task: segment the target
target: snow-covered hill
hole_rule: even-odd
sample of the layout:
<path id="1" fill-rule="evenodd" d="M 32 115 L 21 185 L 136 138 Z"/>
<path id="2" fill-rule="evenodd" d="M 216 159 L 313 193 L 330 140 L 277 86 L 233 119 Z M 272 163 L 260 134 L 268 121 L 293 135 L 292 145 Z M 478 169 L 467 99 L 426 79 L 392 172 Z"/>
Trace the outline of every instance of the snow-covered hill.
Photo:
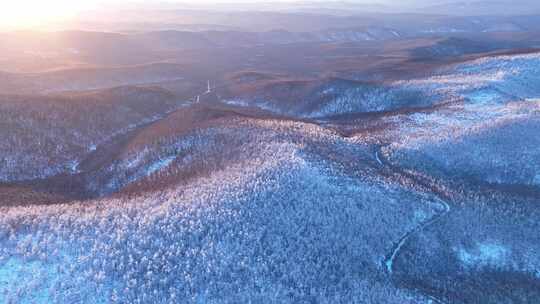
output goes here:
<path id="1" fill-rule="evenodd" d="M 7 182 L 49 177 L 59 173 L 76 173 L 78 163 L 99 145 L 122 133 L 158 118 L 177 107 L 178 102 L 172 94 L 160 88 L 121 87 L 106 90 L 46 96 L 32 95 L 28 96 L 16 95 L 8 95 L 0 96 L 0 115 L 2 122 L 0 148 L 0 181 Z"/>
<path id="2" fill-rule="evenodd" d="M 215 88 L 180 108 L 174 95 L 161 89 L 134 87 L 42 97 L 38 100 L 20 96 L 5 96 L 0 105 L 2 136 L 0 177 L 5 181 L 47 177 L 64 171 L 66 180 L 77 179 L 94 198 L 53 205 L 54 195 L 47 196 L 47 206 L 28 201 L 0 208 L 0 297 L 2 303 L 317 303 L 535 303 L 540 301 L 539 216 L 537 205 L 540 189 L 540 94 L 539 53 L 487 57 L 448 65 L 424 77 L 370 83 L 333 78 L 317 79 L 284 79 L 278 74 L 249 73 L 238 78 L 234 86 Z"/>

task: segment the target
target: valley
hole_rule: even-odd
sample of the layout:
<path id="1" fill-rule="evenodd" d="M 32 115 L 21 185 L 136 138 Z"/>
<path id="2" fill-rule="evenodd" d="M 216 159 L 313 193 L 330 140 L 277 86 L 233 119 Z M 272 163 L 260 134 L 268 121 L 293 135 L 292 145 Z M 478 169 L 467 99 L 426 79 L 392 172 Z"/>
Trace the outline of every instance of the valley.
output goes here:
<path id="1" fill-rule="evenodd" d="M 398 15 L 375 30 L 370 23 L 381 23 L 376 15 L 360 28 L 358 18 L 329 15 L 291 15 L 266 12 L 259 15 L 252 31 L 245 29 L 244 20 L 231 20 L 215 12 L 206 21 L 220 23 L 219 30 L 170 30 L 138 32 L 136 22 L 129 32 L 70 31 L 2 33 L 0 71 L 0 303 L 522 303 L 540 303 L 540 76 L 540 35 L 533 17 L 527 22 L 516 17 L 460 17 L 425 16 L 404 26 L 405 15 Z M 332 20 L 341 26 L 320 28 L 307 27 Z M 287 31 L 275 29 L 276 20 L 290 24 Z"/>

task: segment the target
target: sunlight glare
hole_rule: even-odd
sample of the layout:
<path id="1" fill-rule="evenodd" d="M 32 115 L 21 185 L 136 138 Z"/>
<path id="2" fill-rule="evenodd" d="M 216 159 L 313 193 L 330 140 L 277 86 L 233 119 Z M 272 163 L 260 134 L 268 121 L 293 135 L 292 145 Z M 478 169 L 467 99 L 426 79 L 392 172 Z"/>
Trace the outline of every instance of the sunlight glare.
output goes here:
<path id="1" fill-rule="evenodd" d="M 64 20 L 74 16 L 79 12 L 83 10 L 90 9 L 96 4 L 95 1 L 65 0 L 9 0 L 7 1 L 0 1 L 2 8 L 0 11 L 0 27 L 9 29 L 28 28 L 38 28 L 47 24 Z"/>

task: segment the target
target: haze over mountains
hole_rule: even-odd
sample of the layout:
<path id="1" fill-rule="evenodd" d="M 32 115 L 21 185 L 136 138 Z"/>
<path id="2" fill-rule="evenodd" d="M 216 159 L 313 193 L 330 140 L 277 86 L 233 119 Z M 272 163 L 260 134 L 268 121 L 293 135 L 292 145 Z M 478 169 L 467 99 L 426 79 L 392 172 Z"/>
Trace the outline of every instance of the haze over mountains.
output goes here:
<path id="1" fill-rule="evenodd" d="M 349 1 L 216 4 L 165 3 L 111 6 L 101 10 L 81 13 L 77 19 L 53 25 L 54 30 L 4 30 L 0 38 L 0 303 L 464 303 L 540 303 L 540 13 L 536 1 L 412 1 L 369 4 Z"/>

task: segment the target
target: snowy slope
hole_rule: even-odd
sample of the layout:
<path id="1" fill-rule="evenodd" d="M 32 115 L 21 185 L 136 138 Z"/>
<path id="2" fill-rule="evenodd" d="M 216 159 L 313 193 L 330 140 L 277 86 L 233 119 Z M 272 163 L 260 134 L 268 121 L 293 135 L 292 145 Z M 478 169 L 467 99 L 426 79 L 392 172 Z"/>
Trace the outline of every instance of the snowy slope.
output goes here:
<path id="1" fill-rule="evenodd" d="M 333 138 L 318 128 L 289 123 L 281 124 L 244 122 L 243 128 L 251 128 L 251 138 L 261 140 L 247 145 L 241 162 L 195 180 L 188 185 L 126 199 L 105 199 L 81 204 L 7 209 L 2 210 L 0 244 L 0 272 L 25 281 L 8 280 L 0 284 L 0 301 L 22 303 L 63 303 L 67 301 L 87 302 L 90 297 L 106 302 L 189 303 L 265 301 L 272 299 L 284 303 L 311 301 L 331 303 L 361 300 L 390 303 L 415 303 L 422 298 L 394 288 L 387 279 L 380 279 L 384 269 L 382 261 L 399 236 L 432 215 L 440 207 L 434 197 L 408 189 L 362 172 L 372 170 L 361 163 L 354 164 L 358 176 L 350 176 L 333 161 L 321 160 L 318 148 L 309 141 Z M 36 267 L 45 276 L 29 277 L 30 267 Z M 353 149 L 336 138 L 336 149 Z"/>

